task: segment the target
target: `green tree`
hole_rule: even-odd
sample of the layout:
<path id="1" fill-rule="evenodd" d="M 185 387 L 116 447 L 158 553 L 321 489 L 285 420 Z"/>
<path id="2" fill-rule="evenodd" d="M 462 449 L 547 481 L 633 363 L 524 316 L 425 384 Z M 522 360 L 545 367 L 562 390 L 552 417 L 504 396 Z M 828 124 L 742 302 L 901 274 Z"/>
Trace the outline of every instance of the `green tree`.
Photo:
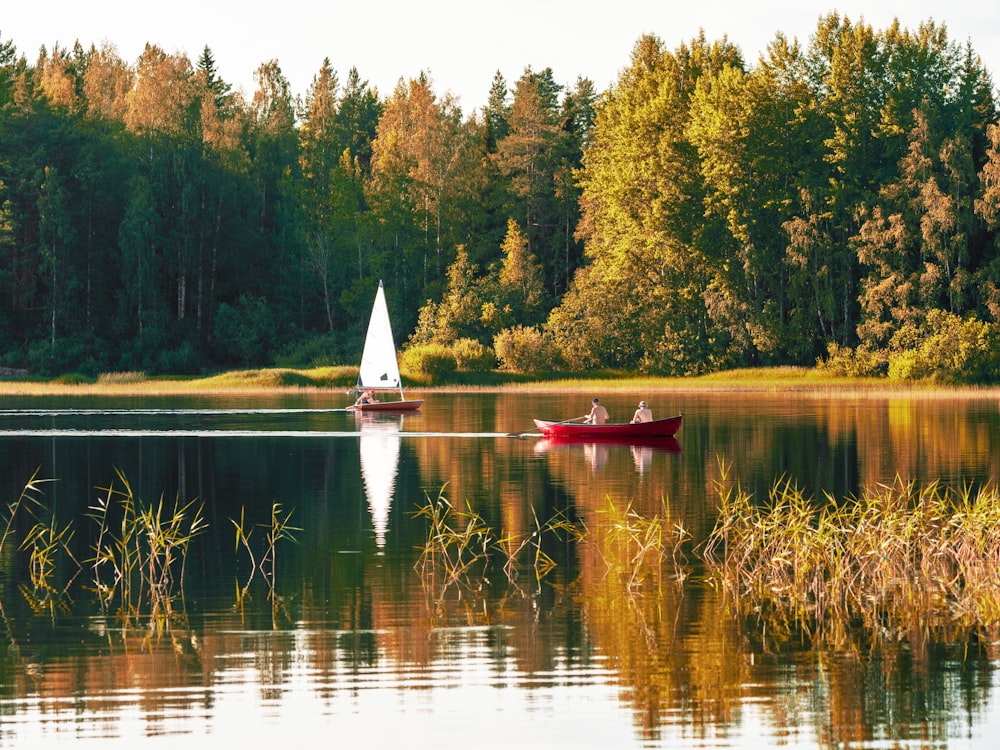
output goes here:
<path id="1" fill-rule="evenodd" d="M 68 203 L 68 192 L 57 169 L 47 166 L 41 183 L 38 210 L 42 262 L 42 269 L 46 273 L 49 292 L 50 339 L 51 347 L 56 347 L 57 328 L 63 317 L 71 315 L 76 301 L 73 289 L 80 279 L 68 261 L 68 257 L 73 253 L 76 238 Z"/>
<path id="2" fill-rule="evenodd" d="M 508 223 L 508 231 L 501 248 L 503 257 L 496 284 L 499 293 L 497 297 L 508 320 L 494 326 L 495 331 L 518 322 L 523 325 L 534 325 L 542 322 L 545 316 L 545 295 L 543 271 L 542 267 L 528 247 L 527 240 L 517 223 L 512 218 Z"/>
<path id="3" fill-rule="evenodd" d="M 407 84 L 401 81 L 386 104 L 373 144 L 372 175 L 367 197 L 381 227 L 381 236 L 377 239 L 386 262 L 391 259 L 394 273 L 399 280 L 403 299 L 409 299 L 415 292 L 426 298 L 425 290 L 442 278 L 456 242 L 456 197 L 461 191 L 454 174 L 470 144 L 457 106 L 450 95 L 440 102 L 434 94 L 428 77 L 422 74 Z M 415 278 L 420 282 L 415 290 L 406 290 Z M 384 267 L 372 269 L 383 274 L 391 269 Z"/>

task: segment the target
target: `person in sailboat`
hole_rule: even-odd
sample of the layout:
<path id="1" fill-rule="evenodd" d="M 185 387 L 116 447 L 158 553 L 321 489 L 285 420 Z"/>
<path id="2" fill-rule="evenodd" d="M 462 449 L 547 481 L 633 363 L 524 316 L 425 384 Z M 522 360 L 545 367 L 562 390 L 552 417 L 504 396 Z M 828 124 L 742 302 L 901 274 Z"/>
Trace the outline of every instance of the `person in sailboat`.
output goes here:
<path id="1" fill-rule="evenodd" d="M 360 406 L 378 402 L 373 388 L 362 393 L 355 402 L 355 406 Z"/>

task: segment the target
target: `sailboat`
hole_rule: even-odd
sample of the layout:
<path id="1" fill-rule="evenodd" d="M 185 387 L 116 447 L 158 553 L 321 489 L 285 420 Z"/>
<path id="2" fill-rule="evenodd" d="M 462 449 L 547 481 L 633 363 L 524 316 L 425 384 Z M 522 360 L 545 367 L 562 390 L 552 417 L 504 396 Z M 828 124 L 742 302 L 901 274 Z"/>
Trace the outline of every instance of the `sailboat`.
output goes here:
<path id="1" fill-rule="evenodd" d="M 390 322 L 383 284 L 380 279 L 376 294 L 364 346 L 357 385 L 357 392 L 399 390 L 399 400 L 382 401 L 374 400 L 369 403 L 357 404 L 348 408 L 359 411 L 409 411 L 419 409 L 423 400 L 406 400 L 401 382 L 395 345 Z"/>

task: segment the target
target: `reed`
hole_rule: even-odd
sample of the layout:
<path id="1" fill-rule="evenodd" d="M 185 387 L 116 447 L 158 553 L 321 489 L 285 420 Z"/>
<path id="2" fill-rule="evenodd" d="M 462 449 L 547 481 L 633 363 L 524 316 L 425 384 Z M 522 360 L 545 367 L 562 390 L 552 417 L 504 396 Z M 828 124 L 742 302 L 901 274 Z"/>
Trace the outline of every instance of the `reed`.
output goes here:
<path id="1" fill-rule="evenodd" d="M 257 570 L 257 563 L 251 543 L 253 528 L 247 526 L 245 515 L 245 507 L 241 507 L 240 520 L 229 519 L 235 528 L 235 539 L 236 553 L 242 547 L 246 552 L 250 560 L 249 575 L 246 581 L 241 586 L 237 581 L 236 599 L 238 605 L 242 605 L 246 599 Z"/>
<path id="2" fill-rule="evenodd" d="M 435 500 L 425 494 L 426 502 L 415 511 L 414 516 L 426 518 L 428 525 L 426 540 L 415 567 L 424 583 L 433 587 L 441 576 L 443 591 L 456 583 L 476 591 L 489 582 L 487 575 L 490 547 L 495 541 L 494 531 L 471 508 L 455 509 L 445 496 L 443 487 Z"/>
<path id="3" fill-rule="evenodd" d="M 17 498 L 5 506 L 2 514 L 3 530 L 0 534 L 0 553 L 2 553 L 8 540 L 14 532 L 16 520 L 21 513 L 29 513 L 32 518 L 36 518 L 36 511 L 43 507 L 41 500 L 43 493 L 43 484 L 54 480 L 48 479 L 41 479 L 37 476 L 41 468 L 36 468 L 24 485 Z"/>
<path id="4" fill-rule="evenodd" d="M 207 525 L 202 515 L 202 506 L 193 501 L 182 503 L 178 498 L 170 507 L 161 497 L 157 503 L 148 505 L 136 498 L 125 474 L 115 469 L 120 486 L 114 483 L 101 489 L 104 493 L 89 510 L 89 515 L 98 527 L 92 557 L 84 561 L 92 566 L 94 588 L 102 602 L 109 604 L 117 597 L 120 602 L 119 612 L 126 618 L 148 615 L 151 623 L 160 628 L 169 625 L 175 597 L 182 596 L 185 564 L 192 541 L 207 529 Z"/>
<path id="5" fill-rule="evenodd" d="M 60 529 L 53 514 L 48 523 L 38 522 L 31 527 L 21 545 L 21 549 L 29 551 L 29 576 L 33 590 L 21 589 L 34 611 L 51 610 L 66 603 L 68 591 L 80 569 L 80 565 L 73 556 L 71 545 L 73 534 L 72 525 L 67 525 Z M 75 572 L 66 579 L 59 588 L 56 588 L 56 572 L 62 559 L 67 559 Z"/>
<path id="6" fill-rule="evenodd" d="M 993 487 L 954 490 L 932 483 L 924 487 L 897 479 L 892 485 L 880 485 L 840 502 L 829 495 L 817 502 L 788 480 L 774 484 L 767 501 L 758 507 L 743 490 L 721 491 L 718 522 L 702 548 L 710 580 L 723 591 L 734 610 L 742 616 L 762 616 L 774 638 L 805 632 L 815 641 L 839 646 L 861 637 L 925 639 L 950 633 L 984 630 L 1000 624 L 1000 493 Z"/>
<path id="7" fill-rule="evenodd" d="M 98 375 L 97 382 L 100 384 L 130 384 L 142 382 L 147 380 L 147 376 L 145 372 L 141 371 L 122 371 L 118 372 L 103 373 Z"/>
<path id="8" fill-rule="evenodd" d="M 551 538 L 556 537 L 564 541 L 578 542 L 584 538 L 583 529 L 570 521 L 562 511 L 557 511 L 553 517 L 543 522 L 533 512 L 534 530 L 529 534 L 501 536 L 495 544 L 501 550 L 504 560 L 503 570 L 509 583 L 516 583 L 524 566 L 520 561 L 526 550 L 531 552 L 531 569 L 537 586 L 556 566 L 556 562 L 543 548 L 545 541 Z"/>
<path id="9" fill-rule="evenodd" d="M 596 549 L 610 573 L 620 578 L 628 592 L 634 592 L 652 582 L 657 588 L 666 567 L 676 580 L 681 581 L 688 576 L 688 562 L 683 547 L 690 539 L 690 535 L 681 522 L 672 518 L 666 499 L 662 500 L 662 513 L 648 519 L 635 511 L 630 503 L 620 506 L 609 496 L 607 508 L 600 512 L 602 521 L 587 539 Z"/>
<path id="10" fill-rule="evenodd" d="M 275 502 L 271 506 L 270 522 L 265 533 L 265 553 L 259 564 L 259 568 L 269 583 L 269 593 L 273 596 L 275 588 L 277 565 L 277 553 L 278 543 L 284 540 L 297 542 L 294 533 L 303 530 L 298 527 L 291 526 L 290 521 L 293 511 L 284 512 L 281 503 Z"/>

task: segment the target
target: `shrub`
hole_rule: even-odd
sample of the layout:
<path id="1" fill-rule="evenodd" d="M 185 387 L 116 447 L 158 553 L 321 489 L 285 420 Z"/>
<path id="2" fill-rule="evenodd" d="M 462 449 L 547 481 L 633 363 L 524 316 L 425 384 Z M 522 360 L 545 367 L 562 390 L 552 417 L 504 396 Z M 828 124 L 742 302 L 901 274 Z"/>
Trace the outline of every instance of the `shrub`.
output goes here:
<path id="1" fill-rule="evenodd" d="M 512 328 L 503 329 L 494 337 L 494 349 L 502 369 L 519 373 L 552 371 L 554 364 L 553 346 L 548 338 L 538 326 L 524 327 L 519 325 Z"/>
<path id="2" fill-rule="evenodd" d="M 942 310 L 931 310 L 921 326 L 908 324 L 900 328 L 890 341 L 889 368 L 889 379 L 902 380 L 929 379 L 945 383 L 978 384 L 996 382 L 1000 373 L 1000 332 L 996 324 L 986 323 L 975 318 L 963 319 L 959 316 Z"/>
<path id="3" fill-rule="evenodd" d="M 886 354 L 879 350 L 873 351 L 864 346 L 853 349 L 846 347 L 841 347 L 835 343 L 830 343 L 827 348 L 828 354 L 826 359 L 817 360 L 816 364 L 817 370 L 847 377 L 880 377 L 886 374 L 888 364 Z"/>
<path id="4" fill-rule="evenodd" d="M 493 350 L 475 339 L 460 338 L 451 345 L 451 350 L 455 358 L 458 370 L 473 372 L 488 372 L 496 368 L 496 356 Z"/>
<path id="5" fill-rule="evenodd" d="M 400 364 L 401 369 L 415 374 L 428 376 L 432 380 L 454 373 L 458 367 L 454 353 L 446 346 L 439 344 L 422 344 L 416 346 L 412 346 L 403 351 Z"/>
<path id="6" fill-rule="evenodd" d="M 78 372 L 88 376 L 95 376 L 108 365 L 107 356 L 108 344 L 90 333 L 82 333 L 55 340 L 55 344 L 48 338 L 36 341 L 29 345 L 26 360 L 30 370 L 40 374 L 54 376 L 69 372 Z"/>

